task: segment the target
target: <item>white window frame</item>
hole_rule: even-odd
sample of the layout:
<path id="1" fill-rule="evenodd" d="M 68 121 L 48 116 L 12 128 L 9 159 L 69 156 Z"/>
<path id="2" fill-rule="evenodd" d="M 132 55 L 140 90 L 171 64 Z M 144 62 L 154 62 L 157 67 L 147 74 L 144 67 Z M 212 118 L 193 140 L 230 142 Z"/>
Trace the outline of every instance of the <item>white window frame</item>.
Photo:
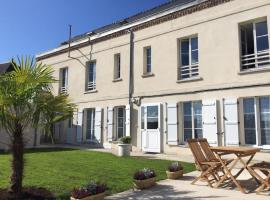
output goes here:
<path id="1" fill-rule="evenodd" d="M 96 90 L 96 61 L 94 60 L 87 63 L 87 74 L 86 78 L 87 82 L 86 89 L 87 91 L 91 91 Z M 94 64 L 93 77 L 93 81 L 89 81 L 90 69 L 90 65 L 93 64 Z"/>
<path id="2" fill-rule="evenodd" d="M 256 140 L 256 144 L 254 145 L 250 144 L 246 144 L 245 139 L 245 132 L 244 115 L 244 101 L 242 101 L 242 106 L 243 114 L 242 112 L 243 124 L 243 128 L 244 140 L 244 144 L 248 146 L 259 147 L 261 147 L 265 149 L 270 149 L 270 145 L 261 145 L 261 130 L 260 121 L 261 123 L 260 116 L 260 110 L 259 99 L 263 97 L 270 97 L 270 96 L 260 96 L 258 97 L 246 97 L 242 98 L 242 100 L 250 98 L 253 98 L 254 100 L 254 105 L 255 123 L 255 128 Z"/>
<path id="3" fill-rule="evenodd" d="M 60 77 L 59 92 L 64 94 L 68 93 L 68 67 L 63 67 L 65 68 L 60 68 L 60 75 L 59 73 Z M 64 85 L 62 82 L 63 82 L 64 75 L 65 77 L 65 81 Z M 65 74 L 63 74 L 64 72 L 65 70 Z"/>
<path id="4" fill-rule="evenodd" d="M 179 63 L 178 76 L 178 80 L 193 79 L 191 78 L 198 77 L 199 75 L 199 39 L 198 35 L 192 35 L 192 36 L 181 38 L 179 41 Z M 189 42 L 189 65 L 187 65 L 183 66 L 182 63 L 182 43 L 183 40 L 188 40 Z M 192 50 L 191 45 L 191 40 L 195 38 L 197 38 L 198 42 L 198 49 Z M 198 62 L 193 64 L 192 63 L 192 51 L 198 51 Z M 188 73 L 185 73 L 189 75 L 189 77 L 185 78 L 182 77 L 183 73 L 183 71 L 188 71 Z M 192 72 L 192 70 L 197 70 L 197 72 Z"/>
<path id="5" fill-rule="evenodd" d="M 241 23 L 239 27 L 240 33 L 240 44 L 241 42 L 242 41 L 241 34 L 241 26 L 248 24 L 252 24 L 253 28 L 253 34 L 254 50 L 254 54 L 244 55 L 242 55 L 242 49 L 241 50 L 241 71 L 246 71 L 246 70 L 262 68 L 262 67 L 259 66 L 259 64 L 270 63 L 270 49 L 261 51 L 258 52 L 257 47 L 257 37 L 256 24 L 262 22 L 266 22 L 266 23 L 268 27 L 268 20 L 265 18 L 260 18 L 262 19 L 253 20 L 245 23 Z M 255 60 L 255 62 L 253 63 L 248 63 L 244 64 L 242 63 L 243 61 L 247 61 L 250 60 Z M 255 64 L 255 66 L 254 68 L 250 67 L 252 68 L 243 69 L 243 66 L 247 66 L 252 65 Z M 268 60 L 264 61 L 258 61 L 258 59 L 262 59 L 263 58 L 269 58 Z M 269 32 L 266 33 L 268 34 L 261 36 L 260 37 L 268 36 L 268 42 L 269 40 Z M 265 67 L 269 67 L 270 64 L 263 66 L 263 68 Z M 242 45 L 241 44 L 240 47 L 241 49 L 242 47 Z"/>
<path id="6" fill-rule="evenodd" d="M 184 103 L 192 102 L 191 103 L 191 112 L 192 128 L 191 126 L 192 132 L 192 139 L 195 138 L 195 128 L 196 130 L 194 123 L 194 103 L 197 102 L 201 102 L 202 105 L 202 101 L 200 100 L 195 100 L 193 101 L 187 101 L 181 102 L 182 112 L 181 116 L 182 120 L 182 139 L 183 143 L 186 143 L 185 138 L 185 134 L 184 129 L 185 131 L 184 122 Z M 203 135 L 203 123 L 202 125 L 202 137 Z M 201 116 L 202 118 L 202 113 Z"/>
<path id="7" fill-rule="evenodd" d="M 117 54 L 115 54 L 114 57 L 114 80 L 122 79 L 121 78 L 121 54 L 119 53 Z"/>

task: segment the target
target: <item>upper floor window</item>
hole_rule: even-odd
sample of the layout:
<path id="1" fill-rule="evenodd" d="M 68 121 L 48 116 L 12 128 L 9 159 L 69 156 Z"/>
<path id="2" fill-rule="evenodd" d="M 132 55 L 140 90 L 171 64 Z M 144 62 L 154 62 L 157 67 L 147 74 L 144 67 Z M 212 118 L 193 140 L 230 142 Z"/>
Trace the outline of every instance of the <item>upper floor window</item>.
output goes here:
<path id="1" fill-rule="evenodd" d="M 121 58 L 120 54 L 115 54 L 114 59 L 114 79 L 120 79 L 121 77 Z"/>
<path id="2" fill-rule="evenodd" d="M 86 89 L 89 90 L 95 90 L 96 88 L 96 62 L 94 61 L 90 61 L 92 62 L 89 62 L 87 69 L 87 82 Z"/>
<path id="3" fill-rule="evenodd" d="M 144 48 L 144 74 L 148 74 L 152 73 L 152 69 L 151 54 L 151 47 L 148 47 Z"/>
<path id="4" fill-rule="evenodd" d="M 65 68 L 61 68 L 60 71 L 60 86 L 59 90 L 60 88 L 60 93 L 67 93 L 68 85 L 68 69 L 66 66 Z"/>
<path id="5" fill-rule="evenodd" d="M 241 43 L 241 69 L 244 70 L 255 68 L 265 67 L 265 66 L 270 64 L 269 43 L 268 36 L 268 32 L 267 21 L 265 20 L 258 20 L 253 22 L 240 25 Z"/>
<path id="6" fill-rule="evenodd" d="M 198 69 L 199 63 L 198 54 L 199 56 L 198 43 L 198 37 L 196 36 L 192 36 L 194 37 L 185 38 L 180 40 L 180 62 L 179 79 L 185 79 L 194 77 L 199 75 L 199 71 Z"/>

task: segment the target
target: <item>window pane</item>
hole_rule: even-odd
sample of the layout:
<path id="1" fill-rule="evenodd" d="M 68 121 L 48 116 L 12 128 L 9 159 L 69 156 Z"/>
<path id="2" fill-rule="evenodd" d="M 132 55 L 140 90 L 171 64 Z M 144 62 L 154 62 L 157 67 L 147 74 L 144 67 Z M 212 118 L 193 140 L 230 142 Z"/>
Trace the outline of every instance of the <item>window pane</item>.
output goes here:
<path id="1" fill-rule="evenodd" d="M 197 64 L 198 62 L 198 50 L 194 51 L 192 51 L 191 54 L 191 58 L 192 60 L 191 59 L 192 65 L 194 64 Z"/>
<path id="2" fill-rule="evenodd" d="M 262 129 L 265 128 L 270 129 L 270 113 L 263 113 L 265 114 L 261 114 L 260 117 L 261 117 L 260 120 L 261 120 L 260 124 Z"/>
<path id="3" fill-rule="evenodd" d="M 158 106 L 148 106 L 147 109 L 147 117 L 158 117 Z"/>
<path id="4" fill-rule="evenodd" d="M 192 129 L 184 129 L 184 141 L 187 141 L 188 139 L 192 139 Z"/>
<path id="5" fill-rule="evenodd" d="M 86 139 L 91 140 L 95 139 L 94 130 L 95 132 L 95 126 L 94 128 L 95 120 L 95 110 L 93 109 L 87 109 L 87 125 L 85 126 L 87 126 L 86 130 L 87 128 L 86 133 Z"/>
<path id="6" fill-rule="evenodd" d="M 261 144 L 264 145 L 270 145 L 270 129 L 262 129 L 261 132 Z"/>
<path id="7" fill-rule="evenodd" d="M 256 33 L 257 37 L 260 36 L 269 34 L 268 33 L 267 22 L 266 21 L 262 22 L 256 23 Z"/>
<path id="8" fill-rule="evenodd" d="M 203 137 L 202 130 L 203 129 L 195 129 L 195 138 L 202 138 Z"/>
<path id="9" fill-rule="evenodd" d="M 92 62 L 89 64 L 89 72 L 88 81 L 91 82 L 95 81 L 95 64 L 96 63 Z"/>
<path id="10" fill-rule="evenodd" d="M 260 112 L 263 113 L 267 112 L 268 114 L 270 111 L 270 101 L 269 97 L 262 97 L 259 99 L 260 105 Z"/>
<path id="11" fill-rule="evenodd" d="M 181 58 L 182 67 L 183 66 L 188 66 L 189 64 L 189 54 L 187 53 L 182 53 Z"/>
<path id="12" fill-rule="evenodd" d="M 255 114 L 245 114 L 244 117 L 244 124 L 245 128 L 255 128 Z"/>
<path id="13" fill-rule="evenodd" d="M 148 106 L 147 109 L 147 129 L 157 129 L 158 127 L 158 106 Z"/>
<path id="14" fill-rule="evenodd" d="M 123 117 L 124 115 L 124 108 L 118 108 L 118 117 Z"/>
<path id="15" fill-rule="evenodd" d="M 254 105 L 255 101 L 254 103 L 254 98 L 247 98 L 243 100 L 244 108 L 244 113 L 254 113 Z"/>
<path id="16" fill-rule="evenodd" d="M 255 120 L 255 108 L 254 110 L 255 99 L 253 98 L 247 98 L 243 100 L 244 108 L 244 125 L 245 139 L 245 143 L 248 144 L 256 144 L 256 137 Z"/>
<path id="17" fill-rule="evenodd" d="M 253 29 L 253 25 L 251 22 L 250 24 L 242 25 L 241 28 L 241 34 L 242 50 L 242 55 L 254 54 L 254 42 Z"/>
<path id="18" fill-rule="evenodd" d="M 199 115 L 203 114 L 202 113 L 202 102 L 201 101 L 197 101 L 193 103 L 194 114 Z"/>
<path id="19" fill-rule="evenodd" d="M 195 115 L 194 118 L 194 128 L 202 128 L 202 116 L 200 115 Z"/>
<path id="20" fill-rule="evenodd" d="M 246 144 L 250 144 L 255 145 L 256 143 L 256 133 L 255 129 L 245 129 L 245 142 Z"/>
<path id="21" fill-rule="evenodd" d="M 147 129 L 158 129 L 158 118 L 147 118 Z"/>
<path id="22" fill-rule="evenodd" d="M 191 38 L 191 50 L 195 50 L 198 49 L 198 38 L 197 37 L 195 38 Z"/>
<path id="23" fill-rule="evenodd" d="M 184 128 L 192 128 L 192 116 L 184 116 Z"/>
<path id="24" fill-rule="evenodd" d="M 183 103 L 184 111 L 184 115 L 191 115 L 192 111 L 191 106 L 192 106 L 192 102 L 185 102 Z"/>
<path id="25" fill-rule="evenodd" d="M 149 73 L 151 72 L 151 48 L 147 48 L 146 51 L 146 61 L 147 67 L 146 65 L 147 68 L 146 70 L 148 74 Z"/>
<path id="26" fill-rule="evenodd" d="M 257 38 L 257 51 L 261 51 L 268 50 L 269 48 L 269 44 L 268 37 L 266 36 L 261 37 Z"/>

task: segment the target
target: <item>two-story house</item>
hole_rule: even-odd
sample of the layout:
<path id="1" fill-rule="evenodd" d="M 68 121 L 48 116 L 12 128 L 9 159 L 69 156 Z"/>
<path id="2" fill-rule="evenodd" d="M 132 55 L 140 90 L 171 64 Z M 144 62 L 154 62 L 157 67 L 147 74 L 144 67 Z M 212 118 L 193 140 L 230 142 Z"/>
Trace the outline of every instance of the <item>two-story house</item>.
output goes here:
<path id="1" fill-rule="evenodd" d="M 55 126 L 55 139 L 61 143 L 81 144 L 86 143 L 96 143 L 110 149 L 112 142 L 127 134 L 132 137 L 133 149 L 146 152 L 158 152 L 173 153 L 178 151 L 185 143 L 188 138 L 206 137 L 212 145 L 242 145 L 259 146 L 263 148 L 270 148 L 270 61 L 269 42 L 270 0 L 175 0 L 112 24 L 100 28 L 74 38 L 70 41 L 63 42 L 59 47 L 37 55 L 37 60 L 53 66 L 55 70 L 55 76 L 61 81 L 53 85 L 55 94 L 62 92 L 67 93 L 78 106 L 73 118 Z"/>

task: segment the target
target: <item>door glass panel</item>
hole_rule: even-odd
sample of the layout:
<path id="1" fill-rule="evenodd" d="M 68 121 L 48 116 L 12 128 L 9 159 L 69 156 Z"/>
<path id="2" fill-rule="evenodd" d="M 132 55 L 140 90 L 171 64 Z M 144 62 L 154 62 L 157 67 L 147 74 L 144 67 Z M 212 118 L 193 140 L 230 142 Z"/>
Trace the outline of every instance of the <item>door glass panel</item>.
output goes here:
<path id="1" fill-rule="evenodd" d="M 187 139 L 191 139 L 192 137 L 192 102 L 185 102 L 183 103 L 184 117 L 184 141 L 187 141 Z"/>
<path id="2" fill-rule="evenodd" d="M 95 110 L 93 109 L 87 109 L 87 120 L 86 125 L 87 123 L 86 132 L 86 139 L 89 140 L 94 140 L 95 138 L 95 132 L 94 134 L 95 130 Z"/>
<path id="3" fill-rule="evenodd" d="M 124 136 L 125 135 L 124 130 L 125 132 L 125 112 L 124 114 L 125 109 L 124 107 L 121 107 L 117 108 L 117 135 L 118 139 Z"/>
<path id="4" fill-rule="evenodd" d="M 193 110 L 194 126 L 194 137 L 197 138 L 202 138 L 202 102 L 200 101 L 195 101 L 197 102 L 193 102 Z"/>
<path id="5" fill-rule="evenodd" d="M 259 99 L 260 109 L 260 116 L 261 140 L 261 144 L 264 145 L 270 145 L 270 101 L 269 97 L 262 97 Z"/>
<path id="6" fill-rule="evenodd" d="M 247 144 L 251 144 L 255 145 L 257 143 L 256 140 L 256 136 L 255 119 L 255 108 L 254 110 L 255 99 L 253 98 L 247 98 L 243 100 L 244 110 L 244 125 L 245 139 L 245 143 Z"/>
<path id="7" fill-rule="evenodd" d="M 148 106 L 147 109 L 147 129 L 158 129 L 159 126 L 158 121 L 158 106 Z"/>

